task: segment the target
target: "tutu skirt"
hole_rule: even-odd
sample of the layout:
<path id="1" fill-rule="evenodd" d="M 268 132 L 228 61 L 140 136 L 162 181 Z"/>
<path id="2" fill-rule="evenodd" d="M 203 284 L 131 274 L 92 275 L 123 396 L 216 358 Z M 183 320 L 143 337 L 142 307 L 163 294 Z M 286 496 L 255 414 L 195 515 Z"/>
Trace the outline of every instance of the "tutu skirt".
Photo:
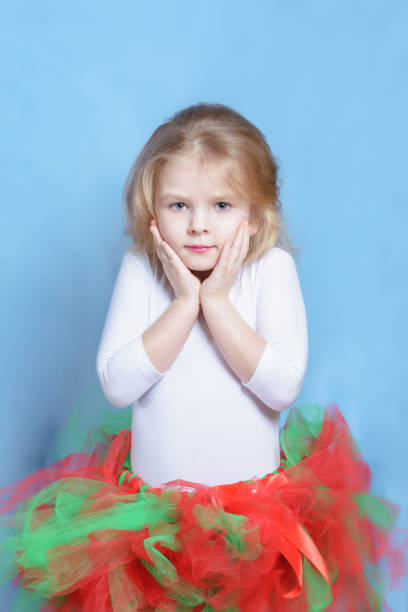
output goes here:
<path id="1" fill-rule="evenodd" d="M 386 589 L 404 576 L 405 533 L 395 527 L 398 507 L 370 494 L 370 472 L 337 405 L 309 405 L 292 408 L 280 433 L 281 463 L 278 469 L 262 477 L 214 486 L 179 480 L 153 487 L 131 472 L 129 457 L 131 434 L 127 428 L 101 437 L 90 452 L 73 453 L 0 491 L 5 498 L 0 507 L 2 527 L 12 532 L 2 539 L 1 552 L 3 581 L 12 579 L 43 611 L 123 612 L 128 611 L 184 611 L 277 612 L 334 610 L 352 612 L 386 610 Z M 27 612 L 27 600 L 18 599 L 14 609 Z"/>

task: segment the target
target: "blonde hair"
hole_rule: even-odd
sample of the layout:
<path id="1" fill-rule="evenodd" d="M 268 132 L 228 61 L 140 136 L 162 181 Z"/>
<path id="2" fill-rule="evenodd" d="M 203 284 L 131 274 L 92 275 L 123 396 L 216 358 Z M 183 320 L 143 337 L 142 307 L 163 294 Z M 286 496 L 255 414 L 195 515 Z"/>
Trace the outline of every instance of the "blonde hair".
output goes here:
<path id="1" fill-rule="evenodd" d="M 226 171 L 225 179 L 235 194 L 243 196 L 251 203 L 251 212 L 259 224 L 256 234 L 251 236 L 245 263 L 261 258 L 273 245 L 295 254 L 298 249 L 292 245 L 283 218 L 279 196 L 278 164 L 268 145 L 264 136 L 258 128 L 233 109 L 221 104 L 198 103 L 179 111 L 156 129 L 143 148 L 132 166 L 126 179 L 123 194 L 126 223 L 124 235 L 133 237 L 134 245 L 129 249 L 138 252 L 146 252 L 152 265 L 161 263 L 156 253 L 149 227 L 151 218 L 155 216 L 154 207 L 160 169 L 166 161 L 176 162 L 193 155 L 203 163 L 224 162 Z"/>

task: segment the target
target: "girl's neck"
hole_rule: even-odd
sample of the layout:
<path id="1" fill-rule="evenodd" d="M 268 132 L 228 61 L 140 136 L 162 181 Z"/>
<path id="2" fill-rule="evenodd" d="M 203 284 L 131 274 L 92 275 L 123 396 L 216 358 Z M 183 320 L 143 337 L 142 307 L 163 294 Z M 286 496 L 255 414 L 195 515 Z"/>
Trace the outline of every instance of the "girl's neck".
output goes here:
<path id="1" fill-rule="evenodd" d="M 201 282 L 203 281 L 211 274 L 212 270 L 197 271 L 191 270 L 190 270 L 192 274 L 196 276 Z"/>

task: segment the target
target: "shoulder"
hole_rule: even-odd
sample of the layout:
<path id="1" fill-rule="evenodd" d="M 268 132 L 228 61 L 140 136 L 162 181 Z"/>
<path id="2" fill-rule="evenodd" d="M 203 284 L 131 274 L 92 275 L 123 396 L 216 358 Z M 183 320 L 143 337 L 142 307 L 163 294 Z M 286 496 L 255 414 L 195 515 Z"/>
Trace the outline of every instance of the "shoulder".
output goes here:
<path id="1" fill-rule="evenodd" d="M 289 252 L 285 250 L 280 247 L 274 246 L 267 251 L 258 261 L 261 269 L 279 268 L 282 269 L 295 269 L 296 271 L 296 266 L 294 258 Z"/>
<path id="2" fill-rule="evenodd" d="M 145 252 L 137 251 L 129 248 L 123 256 L 121 266 L 123 268 L 131 270 L 140 274 L 141 273 L 147 276 L 151 276 L 150 264 L 148 256 Z"/>
<path id="3" fill-rule="evenodd" d="M 291 253 L 279 247 L 273 247 L 264 254 L 260 260 L 260 266 L 255 277 L 256 279 L 256 294 L 260 299 L 263 295 L 269 305 L 273 303 L 280 304 L 294 304 L 297 299 L 301 297 L 301 287 L 298 273 L 294 258 Z"/>
<path id="4" fill-rule="evenodd" d="M 259 291 L 268 291 L 272 290 L 276 291 L 277 287 L 284 288 L 296 286 L 299 284 L 299 279 L 297 269 L 294 258 L 291 253 L 279 247 L 276 246 L 269 249 L 261 258 L 256 261 L 258 265 L 255 270 L 254 278 Z"/>
<path id="5" fill-rule="evenodd" d="M 272 289 L 273 286 L 276 290 L 277 285 L 285 285 L 299 282 L 295 261 L 291 253 L 278 246 L 274 246 L 269 249 L 260 257 L 246 266 L 246 274 L 249 281 L 249 285 L 255 296 L 263 291 Z"/>

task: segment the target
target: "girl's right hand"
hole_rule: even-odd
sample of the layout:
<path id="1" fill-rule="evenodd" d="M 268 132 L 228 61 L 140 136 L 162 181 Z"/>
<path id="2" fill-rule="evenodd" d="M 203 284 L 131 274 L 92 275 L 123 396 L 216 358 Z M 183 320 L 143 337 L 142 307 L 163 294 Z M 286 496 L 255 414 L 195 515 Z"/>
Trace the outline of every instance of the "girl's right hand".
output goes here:
<path id="1" fill-rule="evenodd" d="M 191 301 L 199 303 L 200 299 L 200 291 L 201 283 L 199 279 L 193 275 L 178 255 L 162 237 L 155 219 L 151 219 L 150 230 L 152 233 L 156 252 L 162 263 L 166 275 L 169 281 L 172 286 L 177 299 L 187 299 Z"/>

